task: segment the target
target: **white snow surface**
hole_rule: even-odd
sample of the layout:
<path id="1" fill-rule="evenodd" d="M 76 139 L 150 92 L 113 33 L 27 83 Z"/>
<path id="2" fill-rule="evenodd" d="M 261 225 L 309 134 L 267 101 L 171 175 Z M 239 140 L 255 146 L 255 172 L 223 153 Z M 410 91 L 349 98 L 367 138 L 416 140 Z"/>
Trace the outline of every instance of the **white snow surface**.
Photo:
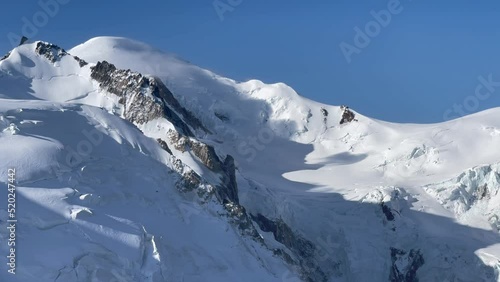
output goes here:
<path id="1" fill-rule="evenodd" d="M 121 107 L 116 96 L 101 91 L 90 77 L 90 66 L 104 59 L 121 69 L 127 69 L 159 77 L 184 107 L 193 113 L 211 131 L 198 139 L 214 146 L 219 154 L 232 154 L 237 164 L 240 202 L 253 214 L 261 213 L 270 218 L 281 218 L 297 232 L 317 245 L 321 254 L 316 262 L 323 266 L 338 265 L 329 273 L 331 281 L 388 281 L 393 262 L 400 270 L 408 268 L 408 261 L 391 262 L 391 248 L 422 251 L 425 262 L 417 273 L 421 281 L 500 281 L 500 150 L 496 149 L 500 141 L 500 109 L 493 109 L 444 123 L 423 125 L 388 123 L 356 113 L 357 122 L 339 125 L 342 109 L 337 106 L 324 105 L 299 96 L 293 89 L 282 83 L 268 84 L 255 80 L 240 82 L 225 78 L 142 43 L 118 37 L 97 37 L 67 51 L 91 64 L 82 67 L 69 55 L 54 64 L 34 53 L 34 43 L 15 48 L 8 59 L 0 61 L 0 181 L 6 187 L 8 168 L 16 168 L 18 185 L 18 273 L 14 277 L 5 270 L 7 259 L 2 255 L 0 281 L 299 281 L 293 269 L 262 245 L 241 235 L 221 214 L 222 208 L 214 202 L 202 202 L 179 193 L 174 186 L 180 176 L 173 170 L 173 159 L 154 141 L 174 127 L 166 119 L 156 120 L 138 127 L 120 118 Z M 174 156 L 204 177 L 211 177 L 189 153 L 174 150 Z M 0 193 L 0 238 L 7 239 L 7 193 Z M 380 205 L 389 206 L 395 218 L 389 221 Z M 89 151 L 82 159 L 75 150 Z M 0 251 L 6 255 L 8 246 L 2 243 Z M 273 236 L 262 232 L 265 239 Z"/>

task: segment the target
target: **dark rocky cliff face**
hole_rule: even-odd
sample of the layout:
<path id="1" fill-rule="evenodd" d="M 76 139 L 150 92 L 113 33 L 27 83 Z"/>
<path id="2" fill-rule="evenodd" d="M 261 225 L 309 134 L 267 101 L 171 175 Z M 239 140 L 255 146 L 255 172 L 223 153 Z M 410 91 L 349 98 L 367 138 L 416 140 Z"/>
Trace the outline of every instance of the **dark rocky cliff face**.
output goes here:
<path id="1" fill-rule="evenodd" d="M 239 205 L 238 190 L 236 180 L 236 170 L 233 157 L 227 154 L 223 162 L 219 157 L 212 146 L 203 143 L 186 136 L 183 136 L 171 129 L 168 133 L 168 137 L 177 150 L 184 152 L 190 150 L 200 162 L 213 172 L 218 174 L 221 176 L 220 183 L 216 183 L 216 195 L 219 201 L 224 204 L 231 203 Z"/>
<path id="2" fill-rule="evenodd" d="M 173 154 L 169 147 L 168 148 L 168 144 L 165 141 L 160 138 L 157 138 L 157 141 L 162 148 L 163 149 L 169 153 L 171 155 Z"/>
<path id="3" fill-rule="evenodd" d="M 342 118 L 341 116 L 340 124 L 349 123 L 353 121 L 357 121 L 355 118 L 355 114 L 348 108 L 350 107 L 345 106 L 341 106 L 341 108 L 343 111 Z"/>
<path id="4" fill-rule="evenodd" d="M 125 111 L 124 115 L 126 119 L 139 124 L 143 124 L 156 118 L 163 117 L 171 122 L 185 135 L 190 136 L 194 136 L 192 129 L 207 132 L 199 120 L 195 118 L 192 114 L 180 106 L 180 105 L 168 88 L 158 79 L 144 76 L 139 73 L 133 72 L 129 70 L 119 70 L 112 64 L 105 61 L 96 63 L 91 69 L 91 77 L 95 80 L 100 83 L 100 87 L 113 94 L 120 96 L 119 102 L 124 105 Z"/>
<path id="5" fill-rule="evenodd" d="M 131 71 L 117 70 L 115 66 L 105 61 L 103 62 L 98 62 L 95 66 L 91 67 L 91 77 L 99 83 L 100 88 L 105 90 L 120 97 L 119 103 L 123 104 L 125 110 L 124 117 L 131 122 L 139 124 L 143 124 L 156 118 L 165 116 L 169 116 L 174 125 L 178 127 L 186 134 L 191 134 L 191 131 L 184 122 L 167 107 L 164 108 L 160 99 L 148 94 L 149 86 L 149 81 L 139 73 L 132 73 Z"/>
<path id="6" fill-rule="evenodd" d="M 36 46 L 35 52 L 39 55 L 44 56 L 50 61 L 54 63 L 58 61 L 63 57 L 67 55 L 68 55 L 66 51 L 58 46 L 53 44 L 41 42 L 38 42 Z"/>
<path id="7" fill-rule="evenodd" d="M 252 218 L 257 224 L 263 232 L 271 232 L 274 236 L 275 240 L 284 245 L 289 250 L 278 249 L 274 250 L 275 254 L 280 256 L 288 263 L 297 267 L 298 268 L 303 280 L 309 282 L 324 282 L 328 281 L 328 277 L 316 263 L 315 256 L 317 252 L 317 248 L 314 243 L 301 236 L 282 220 L 280 219 L 270 219 L 261 214 L 251 215 Z M 287 253 L 291 251 L 291 255 Z"/>

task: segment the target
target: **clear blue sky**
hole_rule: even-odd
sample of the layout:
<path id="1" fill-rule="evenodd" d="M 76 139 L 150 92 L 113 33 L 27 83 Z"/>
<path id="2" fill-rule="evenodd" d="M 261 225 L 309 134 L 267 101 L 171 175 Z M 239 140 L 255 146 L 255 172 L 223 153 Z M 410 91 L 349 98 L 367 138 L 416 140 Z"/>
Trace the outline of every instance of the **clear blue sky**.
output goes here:
<path id="1" fill-rule="evenodd" d="M 161 0 L 124 1 L 70 0 L 68 4 L 61 4 L 59 13 L 49 17 L 48 24 L 39 28 L 34 39 L 41 39 L 69 48 L 95 36 L 106 35 L 130 37 L 178 54 L 193 63 L 238 80 L 256 78 L 268 83 L 285 82 L 305 97 L 325 103 L 337 105 L 345 104 L 366 115 L 385 120 L 401 122 L 441 122 L 445 113 L 450 117 L 500 106 L 500 87 L 483 87 L 480 91 L 498 90 L 479 100 L 474 94 L 479 84 L 478 77 L 492 75 L 492 81 L 500 81 L 500 1 L 447 1 L 401 0 L 389 23 L 373 37 L 368 45 L 351 56 L 351 63 L 347 62 L 339 46 L 343 42 L 354 46 L 355 26 L 365 29 L 366 24 L 373 20 L 370 11 L 388 10 L 388 1 L 361 1 L 237 0 L 220 0 L 219 3 L 239 4 L 219 17 L 212 0 Z M 7 35 L 11 32 L 21 34 L 24 16 L 33 23 L 33 16 L 42 9 L 37 1 L 18 1 L 8 0 L 2 2 L 0 22 L 0 52 L 4 53 L 12 48 Z M 465 104 L 461 113 L 452 106 Z"/>

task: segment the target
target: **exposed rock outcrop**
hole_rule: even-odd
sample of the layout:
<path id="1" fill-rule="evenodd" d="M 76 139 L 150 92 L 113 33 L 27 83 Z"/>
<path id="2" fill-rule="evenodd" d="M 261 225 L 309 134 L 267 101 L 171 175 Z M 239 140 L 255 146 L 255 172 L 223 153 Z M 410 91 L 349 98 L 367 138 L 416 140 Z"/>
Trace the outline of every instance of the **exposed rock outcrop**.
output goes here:
<path id="1" fill-rule="evenodd" d="M 43 56 L 51 62 L 54 63 L 58 61 L 65 56 L 70 55 L 62 48 L 53 44 L 39 41 L 36 45 L 35 53 L 41 56 Z M 70 56 L 73 58 L 79 63 L 80 67 L 82 67 L 88 64 L 88 63 L 81 59 L 75 56 Z"/>
<path id="2" fill-rule="evenodd" d="M 168 144 L 160 138 L 158 138 L 157 141 L 160 145 L 162 148 L 163 149 L 169 153 L 171 156 L 172 154 L 172 152 L 168 146 Z"/>
<path id="3" fill-rule="evenodd" d="M 387 220 L 389 221 L 393 221 L 395 219 L 394 215 L 391 210 L 391 208 L 386 205 L 384 204 L 386 203 L 381 203 L 381 207 L 383 212 L 386 217 Z"/>
<path id="4" fill-rule="evenodd" d="M 0 61 L 1 61 L 6 59 L 10 56 L 11 52 L 9 52 L 1 58 L 0 57 Z"/>
<path id="5" fill-rule="evenodd" d="M 91 68 L 91 77 L 100 83 L 100 87 L 113 94 L 120 96 L 119 103 L 124 104 L 124 117 L 130 121 L 139 124 L 143 124 L 156 118 L 163 117 L 170 121 L 178 129 L 185 135 L 190 136 L 194 136 L 192 129 L 200 129 L 206 132 L 207 131 L 200 122 L 190 113 L 180 106 L 180 105 L 173 95 L 159 79 L 143 76 L 142 74 L 128 70 L 119 70 L 112 64 L 104 61 L 98 63 Z"/>
<path id="6" fill-rule="evenodd" d="M 274 235 L 274 239 L 287 247 L 288 250 L 292 252 L 292 256 L 284 250 L 278 249 L 274 250 L 275 254 L 281 255 L 283 259 L 292 265 L 296 265 L 300 269 L 301 275 L 303 280 L 309 282 L 318 282 L 329 281 L 327 276 L 315 262 L 316 247 L 313 243 L 294 232 L 282 219 L 271 220 L 261 214 L 256 215 L 251 215 L 252 219 L 255 221 L 262 231 L 266 232 L 270 232 Z"/>
<path id="7" fill-rule="evenodd" d="M 342 119 L 341 117 L 340 124 L 348 123 L 353 121 L 357 121 L 357 119 L 355 119 L 355 114 L 348 108 L 350 107 L 345 106 L 341 106 L 341 110 L 343 110 Z"/>
<path id="8" fill-rule="evenodd" d="M 323 118 L 323 122 L 326 127 L 327 124 L 329 112 L 324 108 L 321 108 L 320 110 L 322 114 Z M 309 119 L 309 116 L 308 117 Z"/>
<path id="9" fill-rule="evenodd" d="M 321 112 L 325 119 L 326 118 L 327 118 L 329 114 L 327 110 L 323 108 L 321 108 Z"/>
<path id="10" fill-rule="evenodd" d="M 56 45 L 44 42 L 37 42 L 35 51 L 38 55 L 46 57 L 50 62 L 54 63 L 60 60 L 60 59 L 68 54 L 65 50 L 60 47 Z"/>
<path id="11" fill-rule="evenodd" d="M 74 59 L 78 62 L 80 67 L 84 67 L 85 66 L 89 64 L 85 61 L 76 56 L 73 56 Z"/>
<path id="12" fill-rule="evenodd" d="M 228 154 L 222 162 L 212 146 L 202 143 L 187 136 L 182 136 L 177 132 L 169 129 L 168 135 L 172 144 L 174 144 L 175 148 L 180 151 L 183 152 L 190 150 L 198 159 L 198 160 L 213 172 L 218 174 L 221 176 L 220 183 L 216 184 L 216 195 L 220 202 L 225 204 L 229 202 L 236 204 L 239 204 L 238 192 L 236 180 L 236 170 L 233 157 Z"/>
<path id="13" fill-rule="evenodd" d="M 181 160 L 174 157 L 174 161 L 173 163 L 175 171 L 182 176 L 176 184 L 176 188 L 183 193 L 196 191 L 200 198 L 206 200 L 212 195 L 213 191 L 213 187 L 207 183 L 204 182 L 201 176 L 185 165 Z"/>
<path id="14" fill-rule="evenodd" d="M 389 280 L 392 282 L 418 282 L 419 280 L 417 274 L 418 269 L 423 266 L 425 262 L 422 253 L 417 249 L 413 249 L 408 252 L 395 248 L 391 248 L 391 259 L 392 263 L 390 275 Z"/>
<path id="15" fill-rule="evenodd" d="M 22 36 L 22 38 L 20 40 L 19 46 L 25 44 L 28 40 L 28 38 L 24 36 Z"/>
<path id="16" fill-rule="evenodd" d="M 225 202 L 224 207 L 229 213 L 232 219 L 232 223 L 236 225 L 242 233 L 246 235 L 263 244 L 265 243 L 260 235 L 254 226 L 252 221 L 245 208 L 241 205 L 230 202 Z"/>
<path id="17" fill-rule="evenodd" d="M 233 190 L 237 193 L 235 197 L 232 201 L 230 196 L 220 191 L 225 191 L 224 187 L 220 185 L 214 187 L 212 184 L 208 183 L 199 175 L 191 169 L 184 165 L 181 160 L 175 159 L 174 164 L 174 168 L 182 177 L 177 183 L 177 189 L 182 193 L 196 192 L 197 196 L 204 202 L 209 201 L 214 194 L 215 194 L 217 200 L 224 208 L 227 213 L 226 215 L 229 219 L 229 221 L 237 227 L 242 234 L 250 237 L 260 243 L 265 244 L 265 243 L 255 227 L 244 207 L 238 203 L 237 190 Z"/>
<path id="18" fill-rule="evenodd" d="M 487 183 L 484 183 L 486 184 L 477 187 L 477 191 L 476 189 L 473 193 L 473 196 L 478 200 L 488 199 L 490 198 L 490 194 Z"/>

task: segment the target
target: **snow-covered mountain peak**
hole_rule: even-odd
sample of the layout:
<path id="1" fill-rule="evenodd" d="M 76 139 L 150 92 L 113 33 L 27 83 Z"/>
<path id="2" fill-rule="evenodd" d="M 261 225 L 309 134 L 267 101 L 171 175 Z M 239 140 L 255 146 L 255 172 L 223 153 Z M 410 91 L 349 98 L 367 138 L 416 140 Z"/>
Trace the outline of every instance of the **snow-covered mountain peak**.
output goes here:
<path id="1" fill-rule="evenodd" d="M 88 66 L 83 60 L 68 54 L 65 50 L 55 45 L 40 41 L 24 44 L 12 50 L 4 60 L 0 61 L 0 73 L 4 79 L 1 86 L 3 97 L 8 97 L 5 95 L 16 95 L 8 98 L 20 99 L 27 98 L 48 100 L 60 102 L 67 101 L 83 95 L 91 91 L 92 87 L 90 82 L 84 77 L 88 76 Z M 10 89 L 16 89 L 19 91 L 5 91 Z M 70 91 L 60 91 L 65 89 L 73 89 Z"/>
<path id="2" fill-rule="evenodd" d="M 93 52 L 100 50 L 104 52 L 110 52 L 112 53 L 114 49 L 117 53 L 122 52 L 144 54 L 152 53 L 156 53 L 166 55 L 172 60 L 178 60 L 187 63 L 187 61 L 185 61 L 174 54 L 166 51 L 155 48 L 145 43 L 131 39 L 122 37 L 105 36 L 101 36 L 90 39 L 85 42 L 70 49 L 70 53 L 79 52 L 79 50 L 82 52 L 89 52 L 89 56 Z"/>
<path id="3" fill-rule="evenodd" d="M 20 262 L 20 281 L 108 281 L 307 281 L 456 281 L 498 281 L 500 266 L 500 240 L 498 231 L 499 151 L 495 149 L 500 137 L 499 109 L 494 109 L 445 123 L 427 125 L 390 123 L 369 118 L 344 106 L 324 105 L 300 96 L 295 90 L 283 83 L 267 84 L 258 80 L 239 82 L 219 75 L 140 42 L 118 37 L 97 37 L 66 51 L 52 44 L 39 41 L 18 46 L 0 61 L 0 131 L 1 175 L 11 167 L 19 169 L 19 198 L 24 209 L 19 212 L 20 221 L 26 222 L 19 244 L 37 238 L 45 244 L 28 246 L 40 254 L 53 244 L 60 258 L 50 261 L 36 255 Z M 5 224 L 7 212 L 0 207 L 0 224 Z M 8 235 L 2 227 L 1 238 Z"/>
<path id="4" fill-rule="evenodd" d="M 252 80 L 245 82 L 239 82 L 223 77 L 179 59 L 174 55 L 160 51 L 144 44 L 129 39 L 110 37 L 97 37 L 68 51 L 72 54 L 78 56 L 89 62 L 95 63 L 103 59 L 122 69 L 129 69 L 159 77 L 173 92 L 184 106 L 189 105 L 198 118 L 206 120 L 214 129 L 220 123 L 214 115 L 216 113 L 220 116 L 232 115 L 233 121 L 249 118 L 246 123 L 258 119 L 263 122 L 274 121 L 278 123 L 285 122 L 290 129 L 286 130 L 276 129 L 286 135 L 294 135 L 303 130 L 310 114 L 318 123 L 319 130 L 311 134 L 318 134 L 322 131 L 323 119 L 320 112 L 320 107 L 327 107 L 329 111 L 335 114 L 332 118 L 337 124 L 341 117 L 341 110 L 337 107 L 322 105 L 301 97 L 290 87 L 283 83 L 266 84 L 262 81 Z M 237 107 L 242 104 L 246 107 Z"/>

